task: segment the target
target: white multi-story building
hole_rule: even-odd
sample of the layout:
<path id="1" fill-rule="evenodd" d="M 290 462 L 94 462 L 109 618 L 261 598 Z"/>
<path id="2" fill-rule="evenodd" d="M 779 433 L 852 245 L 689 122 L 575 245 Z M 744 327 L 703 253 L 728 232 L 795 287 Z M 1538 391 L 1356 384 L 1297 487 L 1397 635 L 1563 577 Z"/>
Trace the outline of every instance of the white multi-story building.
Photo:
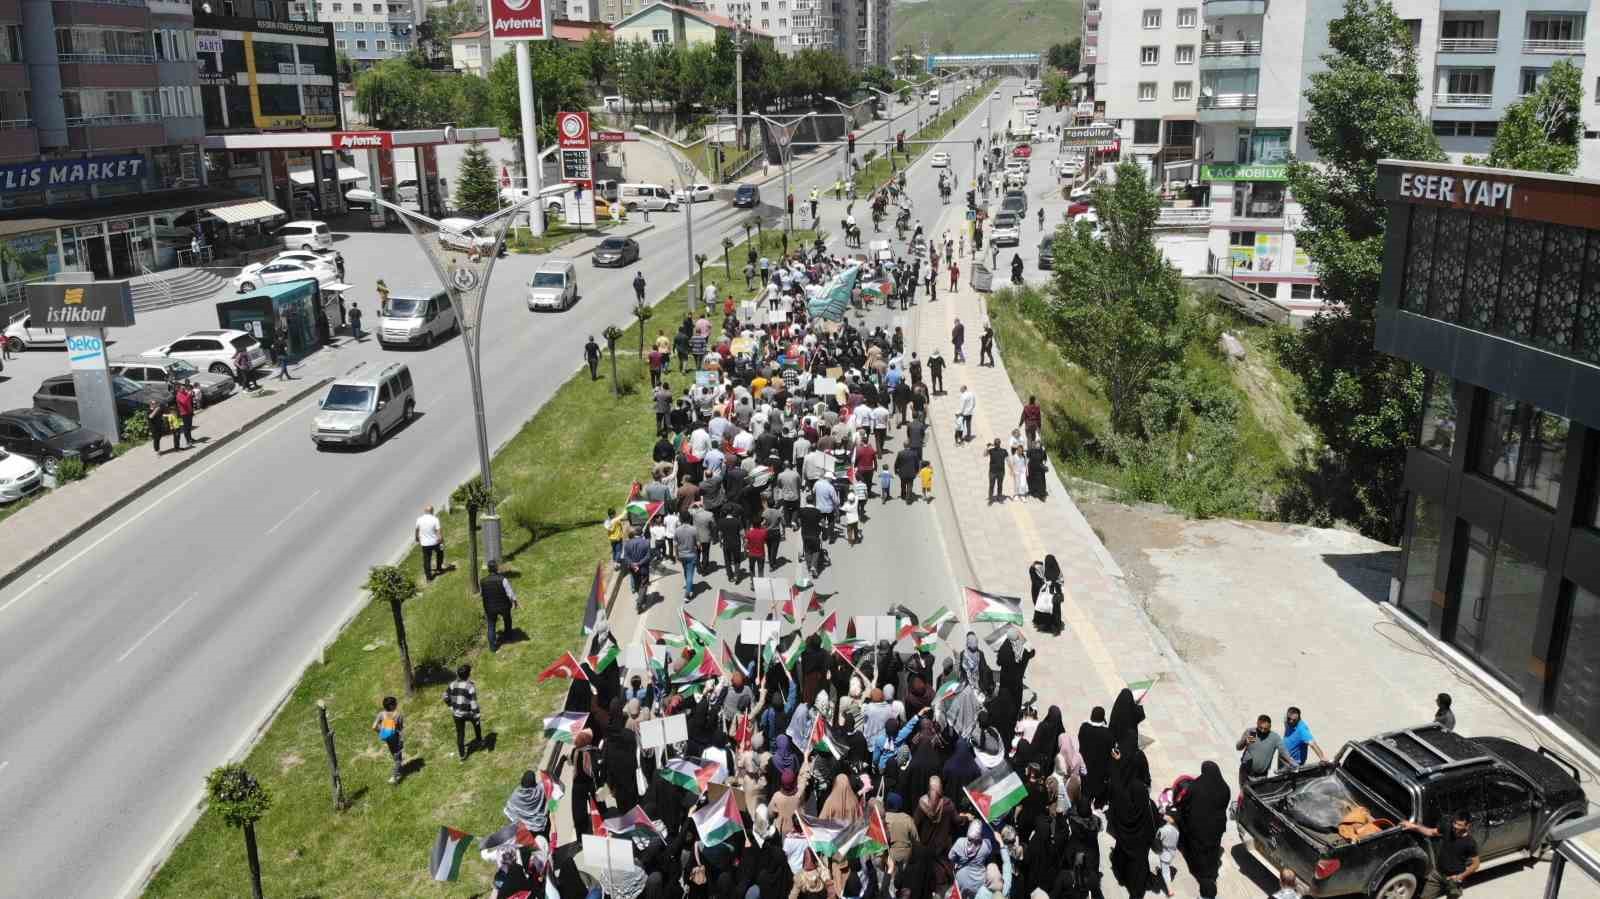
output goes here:
<path id="1" fill-rule="evenodd" d="M 421 0 L 317 0 L 315 20 L 333 23 L 336 51 L 345 53 L 357 67 L 367 67 L 389 58 L 406 54 L 415 48 L 416 26 L 421 20 Z M 293 8 L 296 17 L 309 18 L 306 2 L 296 2 Z"/>
<path id="2" fill-rule="evenodd" d="M 1224 273 L 1304 315 L 1322 305 L 1315 267 L 1295 238 L 1302 212 L 1286 188 L 1289 158 L 1316 159 L 1303 131 L 1308 110 L 1304 95 L 1328 48 L 1328 23 L 1344 14 L 1341 0 L 1190 0 L 1140 0 L 1128 8 L 1085 9 L 1085 63 L 1090 65 L 1090 18 L 1097 15 L 1092 98 L 1108 120 L 1121 121 L 1121 156 L 1140 161 L 1168 187 L 1174 205 L 1163 213 L 1163 248 L 1187 274 L 1209 270 Z M 1422 83 L 1416 102 L 1451 159 L 1487 153 L 1505 107 L 1529 93 L 1556 60 L 1569 59 L 1584 69 L 1584 111 L 1590 128 L 1600 128 L 1600 62 L 1589 61 L 1590 31 L 1587 0 L 1512 0 L 1492 5 L 1479 0 L 1395 0 L 1395 11 L 1410 27 Z M 1600 177 L 1600 131 L 1588 130 L 1583 137 L 1581 175 Z M 1199 6 L 1198 32 L 1166 17 Z M 1185 165 L 1177 143 L 1190 138 L 1196 165 Z M 1182 101 L 1184 81 L 1193 81 L 1194 92 L 1186 110 Z"/>
<path id="3" fill-rule="evenodd" d="M 836 18 L 835 9 L 842 2 L 868 2 L 868 0 L 704 0 L 693 5 L 771 35 L 776 49 L 785 56 L 807 47 L 843 49 L 841 33 L 835 28 Z M 886 10 L 889 0 L 877 0 Z M 888 45 L 886 30 L 881 43 Z"/>

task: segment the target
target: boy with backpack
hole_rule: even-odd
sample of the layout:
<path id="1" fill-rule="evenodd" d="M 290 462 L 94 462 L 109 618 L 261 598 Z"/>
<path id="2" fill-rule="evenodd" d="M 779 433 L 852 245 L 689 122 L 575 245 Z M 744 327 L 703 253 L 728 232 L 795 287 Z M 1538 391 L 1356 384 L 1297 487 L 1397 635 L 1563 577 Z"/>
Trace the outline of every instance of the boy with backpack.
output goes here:
<path id="1" fill-rule="evenodd" d="M 398 709 L 398 700 L 392 696 L 387 696 L 382 701 L 382 705 L 374 721 L 372 729 L 387 746 L 393 761 L 393 773 L 388 783 L 396 785 L 401 781 L 403 764 L 402 758 L 404 717 Z"/>

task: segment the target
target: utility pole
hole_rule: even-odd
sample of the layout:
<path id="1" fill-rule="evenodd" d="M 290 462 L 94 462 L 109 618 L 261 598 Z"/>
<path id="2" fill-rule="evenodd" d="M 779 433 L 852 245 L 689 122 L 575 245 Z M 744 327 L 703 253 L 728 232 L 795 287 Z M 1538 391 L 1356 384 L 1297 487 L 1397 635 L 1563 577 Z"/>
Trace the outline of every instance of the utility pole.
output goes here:
<path id="1" fill-rule="evenodd" d="M 743 96 L 742 81 L 743 33 L 743 19 L 736 19 L 735 43 L 736 65 L 736 146 L 742 149 L 746 143 L 743 125 Z"/>
<path id="2" fill-rule="evenodd" d="M 534 95 L 532 83 L 530 50 L 527 40 L 519 40 L 514 42 L 520 101 L 520 118 L 526 185 L 529 198 L 539 198 L 541 190 L 542 173 L 540 167 L 537 128 L 534 106 Z M 529 222 L 531 235 L 535 237 L 543 236 L 545 230 L 544 211 L 541 203 L 529 207 Z"/>

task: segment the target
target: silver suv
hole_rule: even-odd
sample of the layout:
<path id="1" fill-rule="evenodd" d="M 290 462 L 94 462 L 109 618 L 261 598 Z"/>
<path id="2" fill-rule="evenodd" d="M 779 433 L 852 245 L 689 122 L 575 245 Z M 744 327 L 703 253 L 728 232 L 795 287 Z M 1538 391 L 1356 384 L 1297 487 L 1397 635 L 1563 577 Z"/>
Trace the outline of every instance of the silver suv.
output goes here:
<path id="1" fill-rule="evenodd" d="M 313 419 L 311 437 L 319 448 L 331 444 L 376 446 L 384 436 L 410 420 L 415 410 L 413 382 L 409 369 L 405 364 L 392 363 L 375 372 L 361 374 L 357 369 L 333 382 L 320 404 L 320 410 Z"/>

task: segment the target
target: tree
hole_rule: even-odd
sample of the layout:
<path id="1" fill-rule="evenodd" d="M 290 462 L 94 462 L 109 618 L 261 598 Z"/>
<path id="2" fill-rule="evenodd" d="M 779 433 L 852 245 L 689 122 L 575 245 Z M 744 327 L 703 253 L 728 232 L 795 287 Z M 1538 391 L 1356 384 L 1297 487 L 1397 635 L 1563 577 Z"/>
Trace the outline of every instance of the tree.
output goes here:
<path id="1" fill-rule="evenodd" d="M 417 595 L 418 591 L 414 580 L 396 565 L 381 565 L 370 568 L 367 586 L 373 600 L 389 603 L 393 616 L 398 648 L 400 653 L 408 695 L 414 692 L 414 679 L 402 610 L 403 603 Z"/>
<path id="2" fill-rule="evenodd" d="M 1329 24 L 1330 52 L 1322 57 L 1327 69 L 1311 75 L 1305 136 L 1319 158 L 1315 165 L 1294 160 L 1289 167 L 1289 188 L 1305 214 L 1296 240 L 1316 264 L 1328 304 L 1305 328 L 1285 337 L 1279 353 L 1284 365 L 1300 379 L 1296 406 L 1322 439 L 1323 457 L 1312 460 L 1316 469 L 1330 472 L 1332 489 L 1317 499 L 1331 516 L 1354 522 L 1368 537 L 1394 541 L 1405 453 L 1420 403 L 1421 373 L 1405 362 L 1378 352 L 1374 347 L 1375 309 L 1379 291 L 1387 210 L 1377 193 L 1376 161 L 1382 157 L 1435 162 L 1444 158 L 1428 124 L 1414 105 L 1419 88 L 1417 58 L 1406 25 L 1387 0 L 1346 0 L 1343 15 Z"/>
<path id="3" fill-rule="evenodd" d="M 862 72 L 860 80 L 863 85 L 887 93 L 892 92 L 895 78 L 893 72 L 882 66 L 874 65 L 867 68 Z"/>
<path id="4" fill-rule="evenodd" d="M 597 95 L 604 93 L 605 85 L 615 79 L 618 59 L 617 47 L 614 41 L 608 37 L 592 32 L 578 49 L 577 53 L 581 67 Z"/>
<path id="5" fill-rule="evenodd" d="M 1043 78 L 1043 87 L 1039 95 L 1040 103 L 1046 105 L 1054 106 L 1058 108 L 1073 101 L 1074 93 L 1069 77 L 1064 73 L 1056 71 L 1047 71 Z"/>
<path id="6" fill-rule="evenodd" d="M 555 113 L 565 110 L 580 110 L 588 107 L 588 94 L 585 77 L 579 66 L 577 52 L 560 41 L 532 41 L 530 45 L 530 62 L 540 145 L 547 146 L 555 141 Z M 519 93 L 515 55 L 508 52 L 496 60 L 488 76 L 489 123 L 495 125 L 503 136 L 519 142 L 522 137 Z"/>
<path id="7" fill-rule="evenodd" d="M 488 507 L 492 498 L 489 489 L 485 487 L 480 474 L 460 485 L 452 492 L 451 499 L 452 504 L 464 506 L 467 514 L 469 538 L 469 560 L 471 572 L 468 579 L 470 593 L 476 595 L 479 591 L 478 568 L 478 515 Z"/>
<path id="8" fill-rule="evenodd" d="M 430 4 L 424 21 L 418 28 L 418 49 L 430 60 L 448 60 L 450 55 L 450 41 L 453 36 L 482 28 L 486 24 L 481 13 L 481 7 L 473 0 L 454 0 L 445 5 L 438 6 Z"/>
<path id="9" fill-rule="evenodd" d="M 457 208 L 477 218 L 499 209 L 498 182 L 494 168 L 486 150 L 475 141 L 466 150 L 461 161 L 454 193 Z"/>
<path id="10" fill-rule="evenodd" d="M 355 106 L 365 117 L 369 124 L 388 129 L 405 129 L 431 124 L 423 121 L 422 104 L 424 73 L 411 60 L 404 58 L 387 59 L 361 72 L 355 78 Z"/>
<path id="11" fill-rule="evenodd" d="M 1583 98 L 1582 71 L 1568 60 L 1560 60 L 1552 66 L 1533 92 L 1505 109 L 1486 160 L 1468 159 L 1469 162 L 1486 164 L 1492 167 L 1569 174 L 1576 169 L 1579 161 L 1579 143 L 1584 127 L 1580 111 Z"/>
<path id="12" fill-rule="evenodd" d="M 1075 74 L 1080 66 L 1081 38 L 1075 36 L 1070 41 L 1052 44 L 1046 52 L 1045 57 L 1046 63 L 1053 68 L 1066 71 L 1070 74 Z"/>
<path id="13" fill-rule="evenodd" d="M 1059 233 L 1053 245 L 1054 271 L 1049 309 L 1053 335 L 1069 359 L 1084 367 L 1102 383 L 1110 408 L 1112 429 L 1119 435 L 1138 436 L 1141 429 L 1139 402 L 1154 377 L 1182 355 L 1184 342 L 1181 325 L 1181 278 L 1155 245 L 1154 230 L 1161 198 L 1136 163 L 1126 161 L 1116 167 L 1114 183 L 1096 186 L 1093 203 L 1099 214 L 1102 235 L 1096 237 L 1089 222 Z"/>
<path id="14" fill-rule="evenodd" d="M 620 397 L 620 386 L 616 358 L 616 343 L 625 332 L 614 325 L 610 325 L 601 333 L 607 344 L 611 365 L 614 397 Z"/>
<path id="15" fill-rule="evenodd" d="M 245 836 L 248 863 L 252 880 L 252 897 L 259 899 L 263 896 L 258 848 L 255 835 L 254 826 L 271 807 L 271 797 L 259 783 L 242 765 L 231 764 L 215 768 L 206 778 L 206 789 L 210 805 L 218 812 L 229 827 L 242 828 Z"/>

